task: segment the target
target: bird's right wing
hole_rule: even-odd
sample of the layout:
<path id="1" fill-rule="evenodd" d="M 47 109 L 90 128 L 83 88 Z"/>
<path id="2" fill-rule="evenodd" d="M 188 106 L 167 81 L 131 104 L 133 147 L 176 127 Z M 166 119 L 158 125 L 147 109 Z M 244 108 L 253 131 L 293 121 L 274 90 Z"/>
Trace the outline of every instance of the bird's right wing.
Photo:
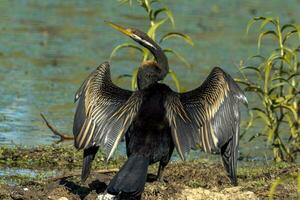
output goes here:
<path id="1" fill-rule="evenodd" d="M 140 92 L 133 92 L 119 88 L 111 82 L 110 67 L 107 61 L 98 67 L 95 71 L 93 71 L 83 83 L 75 95 L 75 101 L 79 100 L 74 119 L 73 132 L 75 139 L 75 147 L 79 149 L 86 149 L 92 146 L 99 146 L 106 151 L 108 160 L 111 157 L 114 151 L 135 117 L 141 104 Z"/>

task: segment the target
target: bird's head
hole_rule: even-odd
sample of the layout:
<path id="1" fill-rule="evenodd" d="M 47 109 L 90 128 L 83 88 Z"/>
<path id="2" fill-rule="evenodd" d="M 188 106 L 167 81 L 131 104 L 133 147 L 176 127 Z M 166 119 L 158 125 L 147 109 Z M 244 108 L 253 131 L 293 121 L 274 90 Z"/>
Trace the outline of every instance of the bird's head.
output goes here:
<path id="1" fill-rule="evenodd" d="M 160 47 L 145 33 L 137 29 L 131 28 L 125 28 L 117 24 L 111 22 L 107 22 L 111 27 L 115 29 L 128 36 L 141 45 L 148 49 L 152 52 L 152 50 L 154 51 L 160 49 Z"/>
<path id="2" fill-rule="evenodd" d="M 144 61 L 140 66 L 138 70 L 137 77 L 137 81 L 138 89 L 144 89 L 153 84 L 161 80 L 160 76 L 158 75 L 162 72 L 161 71 L 159 67 L 155 61 L 151 61 L 151 60 L 149 61 Z"/>
<path id="3" fill-rule="evenodd" d="M 167 58 L 165 54 L 158 44 L 153 40 L 145 33 L 144 32 L 137 29 L 131 28 L 125 28 L 117 24 L 111 22 L 107 22 L 111 27 L 115 29 L 128 36 L 138 43 L 146 48 L 152 53 L 155 58 L 156 61 L 147 61 L 142 63 L 138 71 L 138 83 L 139 89 L 145 88 L 145 86 L 151 85 L 151 84 L 164 79 L 164 78 L 167 74 L 169 70 L 169 67 Z"/>

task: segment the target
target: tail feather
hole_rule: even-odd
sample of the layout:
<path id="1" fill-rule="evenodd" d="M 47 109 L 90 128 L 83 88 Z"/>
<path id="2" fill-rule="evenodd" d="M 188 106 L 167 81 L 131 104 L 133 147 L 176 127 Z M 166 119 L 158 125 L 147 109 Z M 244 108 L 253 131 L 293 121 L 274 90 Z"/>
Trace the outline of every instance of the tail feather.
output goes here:
<path id="1" fill-rule="evenodd" d="M 100 147 L 96 147 L 94 146 L 84 150 L 83 160 L 83 164 L 81 177 L 81 181 L 84 182 L 85 182 L 88 177 L 89 176 L 92 164 L 92 162 L 94 159 L 97 152 L 99 148 Z"/>
<path id="2" fill-rule="evenodd" d="M 145 157 L 138 155 L 131 155 L 126 162 L 119 171 L 114 177 L 109 184 L 107 188 L 107 192 L 114 195 L 117 195 L 121 193 L 124 195 L 129 195 L 133 197 L 137 197 L 141 195 L 143 191 L 147 176 L 147 172 L 149 163 L 149 159 Z"/>

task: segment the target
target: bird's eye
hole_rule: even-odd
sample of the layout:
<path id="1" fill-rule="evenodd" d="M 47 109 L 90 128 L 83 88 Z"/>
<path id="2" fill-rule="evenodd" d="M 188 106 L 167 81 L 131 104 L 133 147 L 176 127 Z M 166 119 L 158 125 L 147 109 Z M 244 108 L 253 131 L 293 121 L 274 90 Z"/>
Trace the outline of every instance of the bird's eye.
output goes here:
<path id="1" fill-rule="evenodd" d="M 157 66 L 154 66 L 155 71 L 159 71 L 158 72 L 162 70 Z"/>

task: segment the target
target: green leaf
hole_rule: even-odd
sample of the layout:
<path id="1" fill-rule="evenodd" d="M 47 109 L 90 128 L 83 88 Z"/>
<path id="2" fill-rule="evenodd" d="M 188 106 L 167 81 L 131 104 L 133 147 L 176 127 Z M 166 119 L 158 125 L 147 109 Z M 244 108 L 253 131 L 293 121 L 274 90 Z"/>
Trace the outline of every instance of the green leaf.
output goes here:
<path id="1" fill-rule="evenodd" d="M 133 70 L 132 77 L 131 86 L 132 90 L 136 90 L 137 86 L 137 78 L 138 68 L 136 68 Z"/>
<path id="2" fill-rule="evenodd" d="M 171 53 L 173 54 L 180 60 L 189 68 L 192 68 L 191 64 L 182 56 L 180 55 L 182 54 L 180 54 L 174 50 L 169 48 L 165 48 L 167 49 L 162 50 L 167 53 Z"/>
<path id="3" fill-rule="evenodd" d="M 181 92 L 181 89 L 179 79 L 178 79 L 176 74 L 173 70 L 169 70 L 169 73 L 171 77 L 174 82 L 178 92 Z"/>
<path id="4" fill-rule="evenodd" d="M 121 5 L 128 3 L 130 7 L 131 5 L 132 7 L 132 0 L 118 0 L 118 1 L 120 4 Z"/>
<path id="5" fill-rule="evenodd" d="M 279 51 L 273 51 L 273 52 L 270 57 L 269 57 L 267 61 L 267 65 L 272 65 L 272 63 L 273 63 L 277 60 L 282 61 L 289 65 L 290 67 L 290 62 L 287 58 L 286 56 L 281 56 Z M 264 66 L 266 66 L 265 64 Z"/>
<path id="6" fill-rule="evenodd" d="M 274 35 L 276 39 L 277 37 L 278 39 L 277 33 L 276 32 L 272 30 L 268 30 L 268 31 L 263 32 L 259 34 L 258 39 L 258 49 L 260 49 L 261 45 L 261 41 L 264 36 L 269 35 Z"/>
<path id="7" fill-rule="evenodd" d="M 261 72 L 257 67 L 253 66 L 248 66 L 240 68 L 242 70 L 251 70 L 255 72 L 256 72 L 256 73 L 262 81 L 263 76 L 262 78 Z"/>
<path id="8" fill-rule="evenodd" d="M 276 77 L 271 79 L 271 81 L 283 81 L 288 83 L 288 80 L 282 77 L 282 76 L 278 76 Z"/>
<path id="9" fill-rule="evenodd" d="M 174 16 L 173 18 L 173 13 L 166 7 L 162 8 L 161 8 L 155 11 L 153 15 L 153 17 L 155 20 L 160 13 L 165 13 L 170 21 L 171 21 L 172 26 L 174 27 L 175 25 Z"/>
<path id="10" fill-rule="evenodd" d="M 265 76 L 264 85 L 264 92 L 266 93 L 268 92 L 269 82 L 271 72 L 272 68 L 272 63 L 267 63 L 265 66 L 265 73 L 264 78 Z"/>
<path id="11" fill-rule="evenodd" d="M 294 29 L 291 31 L 296 31 L 298 34 L 299 39 L 300 37 L 300 25 L 296 24 L 286 24 L 282 26 L 281 31 L 282 33 L 285 29 L 290 28 Z"/>
<path id="12" fill-rule="evenodd" d="M 266 18 L 264 17 L 254 17 L 253 19 L 249 20 L 248 25 L 247 23 L 246 34 L 248 34 L 250 29 L 254 23 L 260 20 L 264 20 Z"/>
<path id="13" fill-rule="evenodd" d="M 290 37 L 296 33 L 298 32 L 295 30 L 293 30 L 291 31 L 286 34 L 285 35 L 283 38 L 283 39 L 282 43 L 285 44 L 286 42 Z"/>
<path id="14" fill-rule="evenodd" d="M 290 80 L 281 77 L 277 77 L 271 80 L 274 81 L 276 81 L 285 82 L 282 84 L 283 86 L 286 85 L 291 89 L 296 88 L 288 81 Z M 270 94 L 270 91 L 269 92 Z"/>
<path id="15" fill-rule="evenodd" d="M 238 83 L 242 84 L 246 86 L 251 86 L 251 83 L 247 81 L 241 79 L 235 78 L 234 80 Z"/>
<path id="16" fill-rule="evenodd" d="M 262 95 L 264 95 L 264 91 L 258 86 L 254 85 L 252 85 L 245 87 L 245 89 L 243 90 L 247 91 L 256 92 L 257 94 L 257 92 L 261 94 Z"/>
<path id="17" fill-rule="evenodd" d="M 296 53 L 291 49 L 285 46 L 283 46 L 283 51 L 284 49 L 285 53 L 291 54 L 292 57 L 296 57 Z"/>
<path id="18" fill-rule="evenodd" d="M 282 26 L 280 31 L 283 32 L 285 29 L 290 28 L 294 29 L 296 28 L 292 25 L 294 24 L 285 24 Z"/>
<path id="19" fill-rule="evenodd" d="M 270 87 L 268 94 L 269 95 L 270 95 L 278 88 L 283 86 L 287 84 L 286 82 L 281 82 L 276 84 L 275 84 L 271 86 Z"/>
<path id="20" fill-rule="evenodd" d="M 154 40 L 155 40 L 155 33 L 158 28 L 167 21 L 168 18 L 166 18 L 158 22 L 154 23 L 154 25 L 152 25 L 148 31 L 148 36 Z"/>
<path id="21" fill-rule="evenodd" d="M 116 52 L 121 49 L 124 48 L 131 48 L 136 49 L 144 54 L 144 50 L 140 47 L 134 44 L 126 43 L 119 45 L 114 48 L 111 53 L 110 57 L 111 59 L 114 55 L 115 57 Z"/>
<path id="22" fill-rule="evenodd" d="M 256 111 L 255 113 L 261 118 L 262 118 L 269 127 L 271 124 L 270 120 L 267 114 L 266 113 L 266 112 L 259 108 L 255 107 L 250 110 Z"/>
<path id="23" fill-rule="evenodd" d="M 178 32 L 170 32 L 168 33 L 163 36 L 162 37 L 159 42 L 160 43 L 161 43 L 165 40 L 169 39 L 170 38 L 176 37 L 184 39 L 186 42 L 192 46 L 194 45 L 193 41 L 192 40 L 188 35 Z"/>
<path id="24" fill-rule="evenodd" d="M 288 77 L 288 81 L 289 80 L 297 76 L 300 76 L 300 72 L 297 72 L 292 74 Z"/>
<path id="25" fill-rule="evenodd" d="M 241 67 L 241 70 L 254 70 L 256 72 L 260 73 L 259 69 L 255 68 L 257 67 L 251 66 L 247 66 L 245 67 Z"/>
<path id="26" fill-rule="evenodd" d="M 162 1 L 160 0 L 151 0 L 150 3 L 151 6 L 153 3 L 160 3 Z"/>
<path id="27" fill-rule="evenodd" d="M 260 30 L 264 29 L 265 26 L 270 23 L 276 26 L 276 22 L 277 23 L 275 19 L 271 17 L 269 17 L 265 19 L 261 22 Z"/>
<path id="28" fill-rule="evenodd" d="M 249 142 L 253 141 L 252 140 L 264 135 L 265 134 L 259 133 L 257 133 L 251 137 L 248 141 Z"/>
<path id="29" fill-rule="evenodd" d="M 151 9 L 150 5 L 149 4 L 148 0 L 140 0 L 140 3 L 141 7 L 142 7 L 149 13 Z"/>
<path id="30" fill-rule="evenodd" d="M 269 18 L 263 17 L 254 17 L 253 19 L 249 21 L 247 25 L 246 31 L 247 35 L 249 31 L 252 26 L 255 22 L 262 21 L 260 28 L 260 30 L 264 28 L 268 23 L 271 23 L 276 26 L 276 22 L 277 24 L 276 20 L 273 19 L 275 18 L 267 17 Z"/>
<path id="31" fill-rule="evenodd" d="M 261 60 L 262 61 L 266 60 L 267 59 L 263 56 L 259 55 L 254 55 L 256 56 L 252 56 L 247 59 L 260 58 Z"/>
<path id="32" fill-rule="evenodd" d="M 296 109 L 292 107 L 292 106 L 284 104 L 281 104 L 277 107 L 281 107 L 286 109 L 290 111 L 290 113 L 291 111 L 293 115 L 295 120 L 297 120 L 298 116 L 298 114 L 296 110 L 294 110 Z"/>

